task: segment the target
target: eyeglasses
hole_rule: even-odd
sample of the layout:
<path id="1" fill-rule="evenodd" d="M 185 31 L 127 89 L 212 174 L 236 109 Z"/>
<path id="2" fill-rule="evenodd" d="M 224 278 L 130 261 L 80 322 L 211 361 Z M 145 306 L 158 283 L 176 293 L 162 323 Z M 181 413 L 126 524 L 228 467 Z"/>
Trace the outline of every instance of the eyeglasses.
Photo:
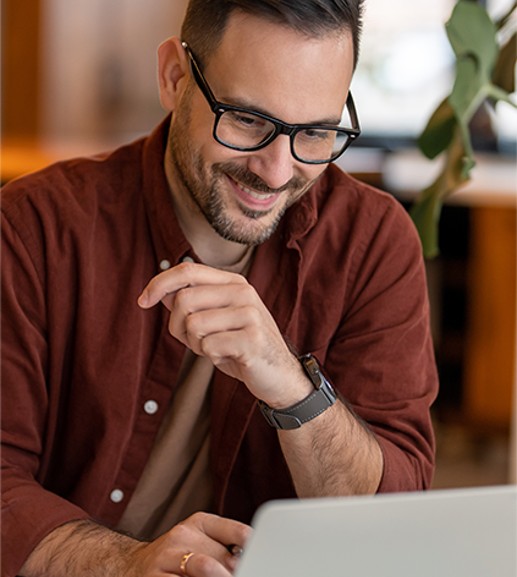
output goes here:
<path id="1" fill-rule="evenodd" d="M 360 127 L 352 95 L 349 92 L 341 124 L 337 126 L 328 124 L 289 124 L 263 113 L 245 108 L 226 104 L 217 101 L 187 43 L 182 43 L 190 59 L 193 77 L 215 116 L 213 135 L 217 142 L 229 148 L 240 151 L 256 151 L 268 146 L 280 133 L 290 136 L 291 153 L 296 160 L 310 164 L 325 164 L 336 160 L 360 134 Z"/>

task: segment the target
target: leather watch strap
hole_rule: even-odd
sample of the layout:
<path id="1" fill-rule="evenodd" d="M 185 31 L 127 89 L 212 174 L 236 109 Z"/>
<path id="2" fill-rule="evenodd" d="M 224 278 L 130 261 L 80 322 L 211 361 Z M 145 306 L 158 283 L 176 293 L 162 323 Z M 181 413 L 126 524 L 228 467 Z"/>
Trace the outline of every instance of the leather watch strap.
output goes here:
<path id="1" fill-rule="evenodd" d="M 299 402 L 285 409 L 273 409 L 262 401 L 259 401 L 259 407 L 267 422 L 274 428 L 287 430 L 301 427 L 301 425 L 315 418 L 335 403 L 337 396 L 332 386 L 324 376 L 315 358 L 311 355 L 305 355 L 299 359 L 305 371 L 315 386 L 315 390 L 305 398 Z"/>

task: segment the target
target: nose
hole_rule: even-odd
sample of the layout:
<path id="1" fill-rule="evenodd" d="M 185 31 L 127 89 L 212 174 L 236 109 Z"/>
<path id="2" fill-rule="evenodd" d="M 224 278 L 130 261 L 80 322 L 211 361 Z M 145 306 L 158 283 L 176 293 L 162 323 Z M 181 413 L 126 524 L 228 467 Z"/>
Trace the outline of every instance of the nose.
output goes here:
<path id="1" fill-rule="evenodd" d="M 296 162 L 291 153 L 289 136 L 285 135 L 279 135 L 268 145 L 264 148 L 252 153 L 248 159 L 248 169 L 259 177 L 272 189 L 279 189 L 289 182 L 294 174 L 294 163 Z"/>

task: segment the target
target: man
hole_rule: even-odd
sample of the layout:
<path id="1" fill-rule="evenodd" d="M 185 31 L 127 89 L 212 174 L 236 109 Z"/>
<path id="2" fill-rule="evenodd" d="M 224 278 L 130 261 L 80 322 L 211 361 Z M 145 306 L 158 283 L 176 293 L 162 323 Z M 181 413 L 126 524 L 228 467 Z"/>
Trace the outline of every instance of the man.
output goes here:
<path id="1" fill-rule="evenodd" d="M 180 38 L 170 38 L 158 49 L 161 104 L 173 114 L 151 136 L 102 157 L 65 162 L 6 186 L 3 199 L 4 273 L 3 416 L 4 575 L 229 576 L 236 566 L 234 551 L 245 546 L 252 514 L 261 503 L 272 498 L 325 496 L 422 489 L 430 484 L 433 465 L 433 439 L 428 411 L 437 389 L 429 327 L 425 281 L 418 239 L 404 211 L 391 197 L 357 182 L 330 164 L 359 132 L 349 87 L 357 58 L 361 1 L 191 1 Z M 350 124 L 339 124 L 346 109 Z"/>

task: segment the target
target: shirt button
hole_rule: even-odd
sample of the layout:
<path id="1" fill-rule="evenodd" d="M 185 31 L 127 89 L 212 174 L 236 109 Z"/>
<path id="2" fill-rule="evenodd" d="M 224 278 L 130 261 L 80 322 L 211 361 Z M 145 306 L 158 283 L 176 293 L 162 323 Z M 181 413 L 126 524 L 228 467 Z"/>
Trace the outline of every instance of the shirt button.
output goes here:
<path id="1" fill-rule="evenodd" d="M 114 489 L 111 493 L 110 496 L 110 500 L 115 503 L 120 503 L 124 498 L 124 494 L 122 490 L 118 489 Z"/>
<path id="2" fill-rule="evenodd" d="M 168 270 L 171 266 L 170 260 L 164 259 L 160 262 L 159 266 L 162 271 Z"/>
<path id="3" fill-rule="evenodd" d="M 149 400 L 145 402 L 144 407 L 144 411 L 149 415 L 153 415 L 157 412 L 159 407 L 158 403 L 154 400 Z"/>
<path id="4" fill-rule="evenodd" d="M 193 263 L 195 262 L 194 259 L 188 256 L 187 256 L 182 259 L 182 262 L 187 263 L 187 262 L 189 263 Z"/>

